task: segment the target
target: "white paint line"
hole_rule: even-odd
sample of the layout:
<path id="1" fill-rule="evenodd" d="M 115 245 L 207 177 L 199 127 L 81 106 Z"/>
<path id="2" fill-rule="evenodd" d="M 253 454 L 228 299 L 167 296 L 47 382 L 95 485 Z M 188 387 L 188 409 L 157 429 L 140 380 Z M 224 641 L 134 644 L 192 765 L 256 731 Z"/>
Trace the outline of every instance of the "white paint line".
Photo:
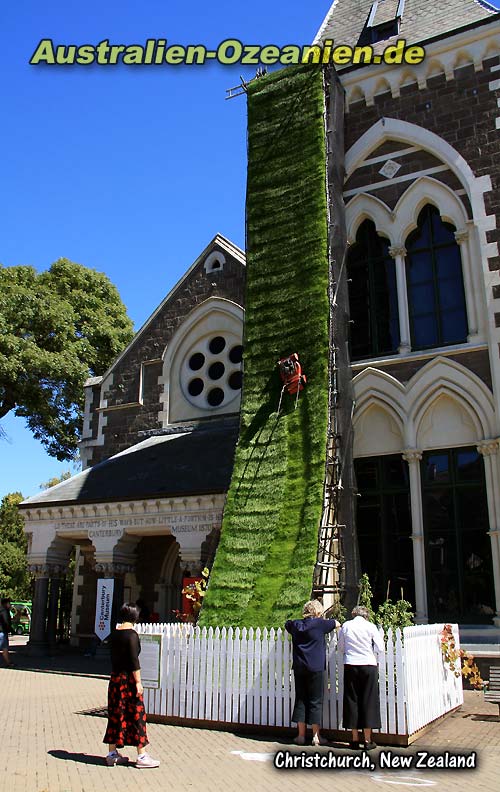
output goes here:
<path id="1" fill-rule="evenodd" d="M 241 756 L 239 757 L 247 761 L 254 761 L 263 762 L 272 761 L 275 754 L 271 753 L 256 753 L 240 751 L 231 751 L 231 754 Z"/>
<path id="2" fill-rule="evenodd" d="M 406 775 L 394 776 L 391 772 L 391 776 L 386 776 L 377 774 L 368 776 L 372 781 L 379 783 L 384 783 L 393 785 L 414 786 L 420 786 L 427 787 L 436 785 L 436 782 L 429 779 L 415 777 L 413 776 L 404 776 Z"/>
<path id="3" fill-rule="evenodd" d="M 392 152 L 388 154 L 382 155 L 377 156 L 366 160 L 357 167 L 359 168 L 378 163 L 379 162 L 384 162 L 388 159 L 394 159 L 422 150 L 417 147 L 413 146 L 401 150 Z"/>
<path id="4" fill-rule="evenodd" d="M 365 192 L 369 192 L 373 190 L 382 189 L 392 185 L 410 181 L 414 181 L 418 178 L 423 176 L 430 175 L 450 170 L 449 165 L 442 165 L 418 171 L 388 180 L 387 179 L 382 182 L 377 182 L 370 184 L 366 184 L 360 187 L 345 191 L 343 195 L 346 197 L 350 197 L 359 193 Z"/>

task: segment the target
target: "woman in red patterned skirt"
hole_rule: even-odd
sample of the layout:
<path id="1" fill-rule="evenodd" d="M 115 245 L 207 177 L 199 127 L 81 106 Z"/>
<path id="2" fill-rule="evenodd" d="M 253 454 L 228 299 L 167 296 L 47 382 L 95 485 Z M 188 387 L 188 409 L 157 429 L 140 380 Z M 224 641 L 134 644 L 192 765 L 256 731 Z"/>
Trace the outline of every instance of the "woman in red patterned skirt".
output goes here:
<path id="1" fill-rule="evenodd" d="M 136 746 L 138 754 L 136 764 L 136 768 L 149 768 L 158 767 L 160 762 L 152 758 L 146 751 L 147 740 L 146 721 L 139 657 L 141 649 L 139 637 L 134 627 L 139 618 L 139 609 L 135 604 L 127 603 L 121 607 L 119 615 L 121 623 L 113 632 L 111 638 L 111 655 L 112 671 L 108 689 L 108 723 L 103 742 L 109 745 L 109 752 L 105 760 L 108 766 L 128 763 L 128 757 L 119 753 L 116 749 L 127 745 Z"/>

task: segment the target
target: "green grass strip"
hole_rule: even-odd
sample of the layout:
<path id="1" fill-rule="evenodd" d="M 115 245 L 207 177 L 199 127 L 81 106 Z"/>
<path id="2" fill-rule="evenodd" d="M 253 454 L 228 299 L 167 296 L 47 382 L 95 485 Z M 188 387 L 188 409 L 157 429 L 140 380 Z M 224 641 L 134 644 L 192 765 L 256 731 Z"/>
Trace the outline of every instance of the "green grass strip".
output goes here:
<path id="1" fill-rule="evenodd" d="M 222 533 L 200 619 L 201 625 L 281 626 L 286 618 L 299 615 L 302 603 L 310 597 L 322 506 L 328 407 L 328 265 L 325 160 L 324 98 L 321 69 L 297 66 L 252 82 L 248 91 L 247 271 L 244 370 L 240 434 L 224 513 Z M 284 394 L 281 415 L 276 414 L 281 386 L 277 366 L 277 359 L 297 351 L 309 382 L 294 410 L 294 397 Z"/>

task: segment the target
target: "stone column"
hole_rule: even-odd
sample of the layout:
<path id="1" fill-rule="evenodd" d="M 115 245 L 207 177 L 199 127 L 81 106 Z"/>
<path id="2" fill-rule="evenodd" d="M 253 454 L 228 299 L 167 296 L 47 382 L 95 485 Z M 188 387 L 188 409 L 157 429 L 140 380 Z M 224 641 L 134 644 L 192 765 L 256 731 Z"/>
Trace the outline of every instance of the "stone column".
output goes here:
<path id="1" fill-rule="evenodd" d="M 61 577 L 65 571 L 64 567 L 55 565 L 49 567 L 50 581 L 50 587 L 48 605 L 47 628 L 47 638 L 49 653 L 53 653 L 56 646 L 56 640 L 58 612 L 59 597 L 62 579 Z"/>
<path id="2" fill-rule="evenodd" d="M 47 654 L 48 648 L 46 622 L 47 618 L 47 605 L 49 582 L 49 567 L 45 564 L 33 564 L 28 566 L 29 572 L 35 576 L 33 604 L 31 621 L 30 636 L 29 641 L 27 645 L 29 654 L 36 655 L 42 655 Z"/>
<path id="3" fill-rule="evenodd" d="M 422 452 L 417 449 L 407 449 L 401 454 L 409 466 L 412 530 L 413 553 L 416 607 L 415 622 L 420 624 L 428 622 L 425 552 L 424 540 L 422 502 L 420 467 L 420 462 L 422 458 Z"/>
<path id="4" fill-rule="evenodd" d="M 500 474 L 498 462 L 498 453 L 500 446 L 500 438 L 478 442 L 477 451 L 483 456 L 484 464 L 490 529 L 488 532 L 491 542 L 495 595 L 495 613 L 493 620 L 495 626 L 500 627 Z"/>
<path id="5" fill-rule="evenodd" d="M 389 249 L 389 254 L 395 261 L 396 278 L 397 282 L 398 309 L 399 317 L 400 337 L 399 354 L 407 354 L 411 349 L 411 341 L 409 319 L 409 314 L 407 290 L 405 261 L 406 251 L 405 246 L 391 246 Z"/>
<path id="6" fill-rule="evenodd" d="M 469 231 L 466 229 L 462 229 L 454 233 L 456 242 L 458 243 L 460 249 L 461 259 L 468 323 L 468 341 L 476 341 L 478 337 L 478 321 L 474 295 L 473 279 L 471 271 L 471 260 L 469 248 Z"/>

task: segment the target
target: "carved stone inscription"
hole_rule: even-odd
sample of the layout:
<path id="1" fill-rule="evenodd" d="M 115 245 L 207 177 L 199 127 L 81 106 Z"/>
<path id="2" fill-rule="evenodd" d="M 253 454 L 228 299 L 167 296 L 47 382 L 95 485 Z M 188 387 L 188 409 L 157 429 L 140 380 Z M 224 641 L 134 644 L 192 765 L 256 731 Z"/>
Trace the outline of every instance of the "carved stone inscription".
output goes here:
<path id="1" fill-rule="evenodd" d="M 208 533 L 216 526 L 220 526 L 222 519 L 222 511 L 193 513 L 149 516 L 151 515 L 97 519 L 78 519 L 61 522 L 58 526 L 58 530 L 65 531 L 86 531 L 90 539 L 120 538 L 126 530 L 137 528 L 146 528 L 150 527 L 167 529 L 175 535 L 181 533 Z"/>

